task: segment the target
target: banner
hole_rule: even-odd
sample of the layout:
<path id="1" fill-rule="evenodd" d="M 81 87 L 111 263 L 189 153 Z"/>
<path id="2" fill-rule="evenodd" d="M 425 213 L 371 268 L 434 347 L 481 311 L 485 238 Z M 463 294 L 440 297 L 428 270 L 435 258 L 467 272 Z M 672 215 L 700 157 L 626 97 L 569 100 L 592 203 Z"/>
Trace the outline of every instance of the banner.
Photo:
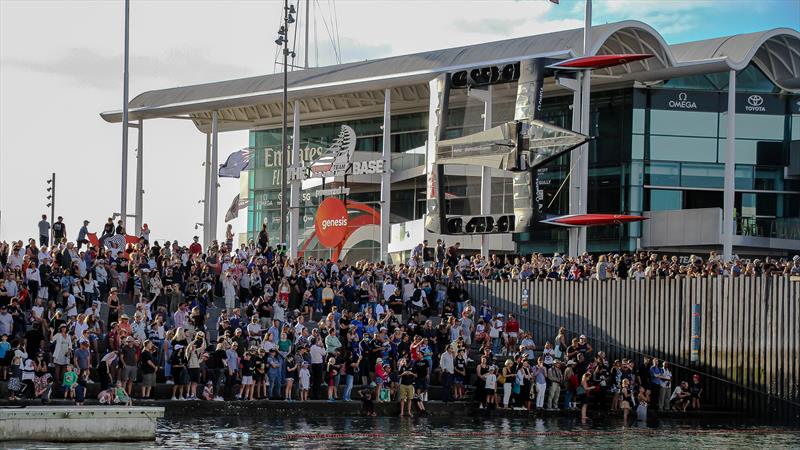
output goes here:
<path id="1" fill-rule="evenodd" d="M 225 163 L 220 166 L 218 176 L 221 178 L 225 177 L 236 178 L 240 178 L 240 172 L 249 169 L 251 152 L 249 148 L 245 148 L 229 155 Z"/>
<path id="2" fill-rule="evenodd" d="M 249 204 L 249 199 L 240 200 L 240 196 L 238 193 L 233 200 L 225 216 L 225 222 L 228 222 L 238 217 L 238 210 L 246 208 Z"/>

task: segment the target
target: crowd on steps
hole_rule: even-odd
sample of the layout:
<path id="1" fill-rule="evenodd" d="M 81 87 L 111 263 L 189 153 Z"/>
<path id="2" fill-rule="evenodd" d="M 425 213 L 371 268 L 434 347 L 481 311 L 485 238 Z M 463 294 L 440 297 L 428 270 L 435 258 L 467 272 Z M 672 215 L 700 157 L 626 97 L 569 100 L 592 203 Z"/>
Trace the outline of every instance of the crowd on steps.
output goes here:
<path id="1" fill-rule="evenodd" d="M 109 219 L 95 245 L 89 242 L 88 220 L 71 242 L 62 218 L 51 224 L 43 216 L 37 239 L 0 244 L 0 379 L 10 400 L 68 398 L 80 406 L 88 398 L 110 404 L 126 404 L 160 395 L 172 400 L 239 401 L 262 399 L 289 401 L 361 401 L 364 414 L 375 415 L 375 402 L 399 402 L 401 415 L 425 414 L 425 402 L 435 399 L 446 403 L 469 401 L 481 408 L 533 410 L 580 409 L 585 420 L 589 404 L 640 415 L 649 408 L 688 410 L 699 409 L 703 390 L 700 379 L 674 380 L 668 363 L 649 358 L 612 360 L 587 337 L 563 329 L 555 336 L 540 336 L 536 330 L 523 330 L 515 315 L 496 310 L 484 299 L 471 299 L 464 285 L 470 280 L 540 279 L 546 281 L 598 282 L 617 278 L 648 279 L 652 278 L 775 275 L 800 275 L 800 258 L 723 261 L 717 254 L 686 260 L 644 252 L 568 257 L 559 255 L 467 256 L 455 245 L 420 243 L 403 264 L 365 261 L 346 262 L 314 257 L 291 258 L 280 248 L 271 248 L 265 229 L 253 241 L 235 247 L 230 227 L 224 240 L 203 248 L 197 236 L 189 243 L 151 241 L 145 224 L 136 243 L 114 238 L 125 235 L 124 227 Z"/>

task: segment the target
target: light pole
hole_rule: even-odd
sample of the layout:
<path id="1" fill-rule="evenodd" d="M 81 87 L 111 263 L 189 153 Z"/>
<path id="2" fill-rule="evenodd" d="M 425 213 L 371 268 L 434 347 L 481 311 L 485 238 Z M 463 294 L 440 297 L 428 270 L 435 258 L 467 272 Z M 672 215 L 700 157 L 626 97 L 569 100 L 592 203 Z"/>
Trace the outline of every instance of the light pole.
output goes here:
<path id="1" fill-rule="evenodd" d="M 121 178 L 121 216 L 124 226 L 127 226 L 127 194 L 128 150 L 128 106 L 129 84 L 129 76 L 128 72 L 129 64 L 129 18 L 130 0 L 125 0 L 124 39 L 124 62 L 123 85 L 123 110 L 122 127 L 123 131 L 122 138 L 122 159 L 121 163 L 122 167 Z"/>
<path id="2" fill-rule="evenodd" d="M 280 200 L 281 206 L 280 211 L 280 244 L 285 245 L 286 241 L 287 221 L 287 182 L 286 177 L 288 153 L 287 148 L 288 81 L 288 56 L 295 56 L 294 52 L 289 50 L 288 30 L 290 24 L 294 23 L 296 19 L 291 15 L 296 13 L 294 5 L 289 5 L 288 0 L 284 0 L 284 14 L 283 26 L 278 30 L 279 37 L 275 40 L 276 44 L 283 47 L 283 95 L 282 118 L 281 149 L 281 177 Z"/>
<path id="3" fill-rule="evenodd" d="M 56 188 L 56 174 L 52 172 L 51 178 L 46 181 L 48 185 L 47 190 L 49 193 L 46 197 L 48 201 L 47 206 L 51 208 L 50 214 L 50 218 L 51 224 L 54 222 L 55 218 Z M 51 225 L 50 230 L 50 235 L 49 237 L 51 245 L 53 244 L 53 229 Z"/>

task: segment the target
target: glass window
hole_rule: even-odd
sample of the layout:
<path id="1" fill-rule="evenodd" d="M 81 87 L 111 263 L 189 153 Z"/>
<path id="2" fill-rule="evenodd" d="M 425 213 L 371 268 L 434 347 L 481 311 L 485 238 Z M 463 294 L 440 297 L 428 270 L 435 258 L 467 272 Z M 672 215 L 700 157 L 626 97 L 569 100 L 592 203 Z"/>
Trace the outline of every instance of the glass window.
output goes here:
<path id="1" fill-rule="evenodd" d="M 679 163 L 651 162 L 645 165 L 644 183 L 645 185 L 666 186 L 679 186 Z"/>
<path id="2" fill-rule="evenodd" d="M 779 169 L 766 169 L 756 168 L 755 175 L 754 188 L 758 190 L 783 190 L 783 170 Z"/>
<path id="3" fill-rule="evenodd" d="M 778 195 L 770 193 L 756 193 L 756 215 L 758 216 L 777 217 L 777 201 Z"/>
<path id="4" fill-rule="evenodd" d="M 644 180 L 644 163 L 640 161 L 632 161 L 630 167 L 630 178 L 629 183 L 630 185 L 641 186 Z"/>
<path id="5" fill-rule="evenodd" d="M 642 211 L 643 205 L 643 188 L 638 186 L 630 187 L 630 193 L 629 204 L 624 206 L 627 211 L 633 213 L 638 213 Z"/>
<path id="6" fill-rule="evenodd" d="M 682 209 L 682 191 L 676 190 L 669 190 L 649 189 L 649 205 L 645 205 L 646 209 L 645 210 L 653 211 L 674 210 Z"/>
<path id="7" fill-rule="evenodd" d="M 741 193 L 741 217 L 755 217 L 756 213 L 756 193 Z"/>
<path id="8" fill-rule="evenodd" d="M 792 140 L 800 140 L 800 115 L 793 115 L 791 118 L 791 130 Z"/>
<path id="9" fill-rule="evenodd" d="M 633 118 L 632 129 L 633 133 L 645 133 L 645 116 L 647 112 L 645 109 L 633 109 Z"/>
<path id="10" fill-rule="evenodd" d="M 683 204 L 683 208 L 686 209 L 713 208 L 722 208 L 723 204 L 723 191 L 718 191 L 687 190 L 682 192 L 684 197 Z"/>
<path id="11" fill-rule="evenodd" d="M 632 147 L 631 152 L 632 150 L 631 158 L 635 160 L 640 159 L 638 160 L 644 159 L 644 147 L 645 137 L 642 135 L 634 134 L 632 137 Z"/>
<path id="12" fill-rule="evenodd" d="M 744 165 L 736 165 L 735 170 L 735 189 L 753 189 L 753 172 L 754 170 L 752 166 Z"/>
<path id="13" fill-rule="evenodd" d="M 688 136 L 717 137 L 717 129 L 718 113 L 712 112 L 676 111 L 658 110 L 650 110 L 650 134 L 656 134 Z"/>
<path id="14" fill-rule="evenodd" d="M 736 85 L 737 91 L 770 93 L 771 92 L 778 92 L 779 88 L 772 83 L 757 66 L 750 64 L 744 70 L 737 72 L 736 79 Z"/>
<path id="15" fill-rule="evenodd" d="M 737 138 L 762 139 L 782 140 L 784 136 L 785 117 L 782 115 L 766 115 L 737 113 L 735 126 Z M 724 138 L 727 134 L 727 112 L 720 113 L 719 124 L 719 136 Z"/>
<path id="16" fill-rule="evenodd" d="M 769 165 L 786 165 L 786 156 L 783 150 L 783 143 L 779 141 L 765 141 L 742 139 L 737 139 L 735 147 L 735 163 L 739 164 L 758 165 L 756 164 Z M 718 162 L 724 163 L 726 150 L 727 139 L 719 139 L 719 151 Z"/>
<path id="17" fill-rule="evenodd" d="M 709 138 L 676 137 L 658 136 L 650 136 L 650 160 L 698 162 L 717 162 L 717 140 Z"/>
<path id="18" fill-rule="evenodd" d="M 681 165 L 681 186 L 692 187 L 717 188 L 723 188 L 724 182 L 724 166 L 717 164 L 707 164 L 685 163 Z"/>
<path id="19" fill-rule="evenodd" d="M 664 82 L 664 86 L 667 87 L 679 89 L 691 89 L 712 90 L 716 90 L 717 86 L 713 82 L 713 77 L 708 77 L 710 76 L 699 74 L 701 75 L 692 75 L 671 79 Z M 727 80 L 727 73 L 726 78 Z"/>

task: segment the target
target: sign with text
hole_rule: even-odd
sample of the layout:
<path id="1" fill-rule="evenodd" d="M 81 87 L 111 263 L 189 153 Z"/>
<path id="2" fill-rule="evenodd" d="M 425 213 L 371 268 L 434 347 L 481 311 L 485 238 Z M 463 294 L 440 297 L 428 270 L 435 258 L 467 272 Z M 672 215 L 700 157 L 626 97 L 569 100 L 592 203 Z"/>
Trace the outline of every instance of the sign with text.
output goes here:
<path id="1" fill-rule="evenodd" d="M 781 115 L 785 114 L 785 104 L 778 95 L 743 93 L 737 93 L 736 100 L 736 112 L 739 114 L 760 114 Z"/>
<path id="2" fill-rule="evenodd" d="M 337 198 L 327 198 L 320 204 L 315 217 L 315 227 L 316 235 L 320 243 L 325 247 L 330 248 L 338 246 L 345 237 L 348 225 L 348 215 L 346 206 L 344 202 Z"/>
<path id="3" fill-rule="evenodd" d="M 651 109 L 678 111 L 713 112 L 719 111 L 720 94 L 713 92 L 708 92 L 688 90 L 654 89 L 650 91 L 650 105 Z"/>
<path id="4" fill-rule="evenodd" d="M 321 178 L 343 176 L 350 174 L 355 175 L 384 173 L 384 160 L 352 161 L 356 145 L 357 137 L 354 130 L 346 125 L 342 125 L 338 137 L 333 141 L 332 145 L 317 158 L 308 165 L 300 165 L 287 168 L 287 180 L 292 181 L 300 181 L 312 178 Z"/>

